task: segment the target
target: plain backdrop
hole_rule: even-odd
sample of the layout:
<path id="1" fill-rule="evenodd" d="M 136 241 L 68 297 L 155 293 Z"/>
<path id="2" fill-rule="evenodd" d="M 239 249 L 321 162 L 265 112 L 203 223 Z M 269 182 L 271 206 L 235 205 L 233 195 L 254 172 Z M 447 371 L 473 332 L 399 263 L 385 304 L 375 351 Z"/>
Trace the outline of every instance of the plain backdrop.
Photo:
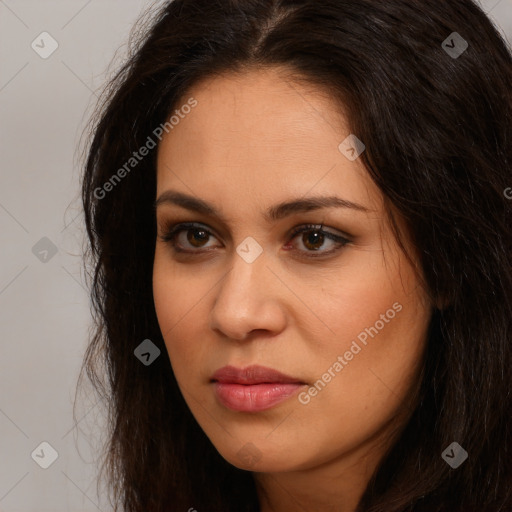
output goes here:
<path id="1" fill-rule="evenodd" d="M 139 0 L 0 0 L 0 374 L 0 512 L 110 511 L 104 488 L 97 491 L 97 468 L 94 458 L 95 445 L 89 434 L 93 430 L 101 440 L 103 415 L 94 395 L 82 395 L 73 418 L 73 404 L 77 379 L 89 333 L 91 318 L 81 259 L 83 224 L 79 198 L 80 155 L 77 148 L 84 128 L 105 78 L 123 61 L 130 30 L 140 14 L 155 2 Z M 508 40 L 512 42 L 512 0 L 482 1 L 483 7 Z M 479 34 L 466 34 L 467 38 L 476 38 Z"/>

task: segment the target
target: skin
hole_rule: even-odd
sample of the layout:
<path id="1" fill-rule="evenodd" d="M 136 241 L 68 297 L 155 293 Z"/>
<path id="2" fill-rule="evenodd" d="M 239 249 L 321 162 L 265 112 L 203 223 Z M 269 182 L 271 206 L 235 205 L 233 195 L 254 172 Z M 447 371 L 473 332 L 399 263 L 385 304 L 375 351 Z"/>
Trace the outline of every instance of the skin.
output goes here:
<path id="1" fill-rule="evenodd" d="M 295 510 L 353 512 L 372 474 L 411 409 L 407 400 L 418 381 L 431 309 L 418 272 L 399 249 L 385 214 L 382 194 L 369 177 L 360 158 L 350 162 L 337 147 L 351 132 L 341 108 L 317 88 L 292 81 L 283 68 L 268 68 L 217 76 L 194 85 L 184 98 L 195 97 L 199 104 L 166 135 L 158 147 L 156 198 L 169 189 L 197 197 L 214 205 L 225 219 L 188 210 L 170 203 L 158 204 L 156 216 L 158 229 L 153 274 L 154 299 L 158 320 L 178 384 L 194 416 L 219 453 L 233 465 L 253 472 L 259 494 L 262 512 Z M 300 391 L 308 390 L 348 350 L 358 334 L 375 324 L 396 302 L 403 307 L 362 348 L 306 405 L 295 395 L 271 409 L 258 413 L 235 412 L 219 404 L 209 379 L 216 370 L 228 364 L 238 367 L 258 364 L 276 369 L 305 383 Z M 364 206 L 368 212 L 347 208 L 326 208 L 299 213 L 268 223 L 262 214 L 272 205 L 300 197 L 334 195 Z M 290 237 L 293 228 L 306 224 L 323 224 L 326 231 L 350 235 L 350 242 L 333 254 L 317 259 L 308 255 L 339 247 L 327 238 L 311 243 L 311 232 Z M 213 233 L 203 240 L 197 231 L 182 231 L 177 242 L 194 254 L 174 253 L 171 243 L 162 241 L 166 223 L 195 222 Z M 255 239 L 264 251 L 250 264 L 235 250 L 248 237 Z M 257 455 L 254 459 L 242 456 L 250 449 Z"/>

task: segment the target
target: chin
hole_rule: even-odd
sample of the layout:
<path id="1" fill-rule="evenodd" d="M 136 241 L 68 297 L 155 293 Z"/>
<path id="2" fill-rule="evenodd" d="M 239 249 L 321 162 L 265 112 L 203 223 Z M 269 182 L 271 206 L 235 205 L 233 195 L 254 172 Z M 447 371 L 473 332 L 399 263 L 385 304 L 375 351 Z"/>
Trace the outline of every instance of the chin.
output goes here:
<path id="1" fill-rule="evenodd" d="M 299 468 L 304 461 L 296 461 L 290 458 L 290 452 L 293 450 L 282 446 L 270 446 L 262 440 L 261 442 L 248 440 L 243 443 L 233 443 L 228 447 L 219 449 L 216 447 L 223 458 L 232 465 L 242 470 L 268 473 L 292 471 Z M 232 448 L 236 445 L 236 449 Z"/>

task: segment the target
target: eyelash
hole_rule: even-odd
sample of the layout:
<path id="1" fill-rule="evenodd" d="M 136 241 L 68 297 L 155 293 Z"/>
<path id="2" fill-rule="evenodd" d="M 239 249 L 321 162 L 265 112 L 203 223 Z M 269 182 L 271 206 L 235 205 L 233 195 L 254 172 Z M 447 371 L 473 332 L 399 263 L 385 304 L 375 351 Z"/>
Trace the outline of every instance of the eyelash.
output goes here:
<path id="1" fill-rule="evenodd" d="M 180 249 L 175 239 L 180 232 L 185 231 L 189 231 L 194 229 L 204 231 L 208 236 L 216 236 L 202 225 L 193 223 L 181 223 L 173 226 L 169 224 L 164 226 L 163 235 L 159 236 L 160 240 L 171 245 L 173 251 L 178 253 L 199 254 L 208 252 L 212 249 L 200 250 L 190 250 Z M 306 258 L 319 258 L 328 256 L 338 252 L 346 245 L 351 242 L 348 238 L 331 233 L 323 230 L 323 225 L 318 225 L 308 224 L 294 228 L 290 236 L 292 240 L 299 235 L 308 231 L 320 233 L 329 239 L 337 243 L 339 246 L 328 251 L 323 251 L 319 254 L 312 251 L 298 251 L 309 253 Z"/>

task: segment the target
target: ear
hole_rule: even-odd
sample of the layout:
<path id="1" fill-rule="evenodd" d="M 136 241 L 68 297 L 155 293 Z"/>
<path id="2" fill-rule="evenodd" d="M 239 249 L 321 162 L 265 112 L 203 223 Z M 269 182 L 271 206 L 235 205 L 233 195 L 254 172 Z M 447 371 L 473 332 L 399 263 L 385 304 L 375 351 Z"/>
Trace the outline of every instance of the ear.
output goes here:
<path id="1" fill-rule="evenodd" d="M 453 302 L 453 298 L 448 293 L 444 293 L 439 295 L 434 302 L 434 307 L 439 310 L 443 310 L 450 306 Z"/>

